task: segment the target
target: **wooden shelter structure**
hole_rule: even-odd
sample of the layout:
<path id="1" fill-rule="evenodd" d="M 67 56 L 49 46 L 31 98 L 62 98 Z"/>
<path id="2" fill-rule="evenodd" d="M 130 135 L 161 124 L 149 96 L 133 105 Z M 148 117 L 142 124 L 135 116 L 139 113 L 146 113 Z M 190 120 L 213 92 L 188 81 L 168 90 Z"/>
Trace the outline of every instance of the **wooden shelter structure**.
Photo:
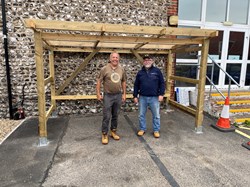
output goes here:
<path id="1" fill-rule="evenodd" d="M 121 53 L 133 53 L 140 62 L 144 61 L 140 55 L 144 53 L 151 54 L 165 54 L 167 59 L 165 64 L 166 72 L 166 92 L 167 102 L 189 112 L 195 116 L 195 129 L 198 134 L 202 132 L 203 113 L 205 84 L 207 61 L 209 46 L 209 41 L 211 37 L 216 37 L 219 33 L 215 30 L 188 28 L 165 27 L 153 26 L 137 26 L 117 24 L 95 23 L 59 21 L 32 19 L 25 19 L 25 26 L 34 30 L 35 54 L 37 81 L 39 119 L 39 140 L 40 145 L 47 145 L 47 128 L 46 124 L 49 117 L 56 108 L 56 100 L 96 99 L 96 95 L 59 95 L 65 88 L 97 53 L 110 53 L 114 51 Z M 67 52 L 83 52 L 89 54 L 71 76 L 56 90 L 55 88 L 54 51 Z M 174 62 L 173 53 L 192 52 L 194 51 L 201 51 L 201 56 L 199 74 L 199 79 L 193 79 L 174 75 L 172 66 Z M 198 87 L 197 103 L 197 109 L 183 106 L 170 98 L 171 84 L 171 80 L 176 80 L 194 84 Z M 49 50 L 49 67 L 50 75 L 44 78 L 44 60 L 43 58 L 44 50 Z M 45 101 L 45 86 L 50 83 L 51 94 L 51 107 L 46 112 Z M 132 94 L 128 94 L 126 98 L 132 98 Z"/>

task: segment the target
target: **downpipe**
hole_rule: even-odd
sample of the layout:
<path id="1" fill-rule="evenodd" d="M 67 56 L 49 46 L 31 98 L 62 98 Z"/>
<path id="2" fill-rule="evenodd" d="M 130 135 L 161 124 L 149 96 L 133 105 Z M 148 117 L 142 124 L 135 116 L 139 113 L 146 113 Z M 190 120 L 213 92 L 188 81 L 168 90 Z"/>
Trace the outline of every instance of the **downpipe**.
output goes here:
<path id="1" fill-rule="evenodd" d="M 12 119 L 13 119 L 12 104 L 12 96 L 11 87 L 10 70 L 9 61 L 8 48 L 7 31 L 6 21 L 5 6 L 5 0 L 1 0 L 2 8 L 2 15 L 3 31 L 4 47 L 5 53 L 4 53 L 6 69 L 7 85 L 8 94 L 9 110 L 9 118 Z"/>

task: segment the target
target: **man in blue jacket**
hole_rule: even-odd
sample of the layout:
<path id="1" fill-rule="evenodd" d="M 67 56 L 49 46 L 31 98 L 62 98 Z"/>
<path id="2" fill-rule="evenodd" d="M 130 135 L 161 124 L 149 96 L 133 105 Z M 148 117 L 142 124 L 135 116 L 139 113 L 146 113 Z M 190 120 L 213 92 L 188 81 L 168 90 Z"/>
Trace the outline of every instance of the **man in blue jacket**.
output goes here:
<path id="1" fill-rule="evenodd" d="M 160 102 L 163 101 L 163 97 L 165 92 L 165 85 L 162 73 L 161 72 L 158 68 L 153 66 L 153 62 L 152 58 L 148 55 L 143 56 L 143 66 L 141 70 L 137 73 L 135 82 L 134 83 L 134 92 L 133 94 L 134 98 L 134 102 L 137 104 L 139 101 L 139 123 L 140 129 L 137 134 L 138 136 L 142 136 L 146 131 L 146 115 L 147 109 L 149 106 L 152 114 L 153 128 L 154 133 L 153 134 L 155 138 L 159 138 L 160 136 Z"/>

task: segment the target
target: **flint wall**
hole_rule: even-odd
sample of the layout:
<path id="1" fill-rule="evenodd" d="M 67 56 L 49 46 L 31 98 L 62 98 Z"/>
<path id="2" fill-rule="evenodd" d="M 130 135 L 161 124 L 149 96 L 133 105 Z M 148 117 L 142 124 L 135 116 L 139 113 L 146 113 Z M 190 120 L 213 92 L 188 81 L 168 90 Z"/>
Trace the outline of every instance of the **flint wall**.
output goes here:
<path id="1" fill-rule="evenodd" d="M 9 60 L 11 71 L 11 79 L 13 99 L 13 106 L 17 105 L 22 98 L 22 90 L 24 86 L 24 105 L 26 116 L 33 116 L 38 115 L 36 81 L 36 71 L 34 53 L 34 39 L 33 31 L 24 27 L 23 20 L 29 18 L 54 20 L 75 21 L 122 24 L 137 25 L 168 26 L 168 16 L 175 13 L 177 5 L 177 0 L 94 0 L 92 1 L 68 0 L 9 0 L 6 3 L 6 12 L 8 35 L 8 40 Z M 99 53 L 91 60 L 87 66 L 70 84 L 64 91 L 63 94 L 95 94 L 96 77 L 99 70 L 108 62 L 109 54 L 101 54 Z M 86 53 L 77 53 L 55 52 L 55 66 L 56 82 L 57 88 L 78 66 L 88 54 Z M 57 110 L 59 114 L 74 114 L 97 113 L 101 112 L 101 103 L 95 100 L 79 100 L 75 101 L 65 101 L 57 102 Z M 7 118 L 9 114 L 8 109 L 8 100 L 6 74 L 4 55 L 2 27 L 2 14 L 0 14 L 0 31 L 1 40 L 0 45 L 0 118 Z M 133 88 L 133 83 L 136 73 L 141 67 L 135 57 L 130 54 L 121 54 L 121 64 L 125 69 L 128 76 L 127 85 L 127 92 L 132 94 Z M 154 57 L 155 65 L 160 68 L 165 76 L 165 71 L 163 66 L 167 56 L 159 55 Z M 131 100 L 128 100 L 123 106 L 124 111 L 131 111 L 136 109 Z M 45 66 L 49 62 L 45 57 Z M 48 75 L 47 68 L 45 68 L 45 75 Z M 49 99 L 45 106 L 49 106 Z M 45 91 L 49 93 L 49 88 Z M 49 94 L 46 94 L 48 98 Z"/>

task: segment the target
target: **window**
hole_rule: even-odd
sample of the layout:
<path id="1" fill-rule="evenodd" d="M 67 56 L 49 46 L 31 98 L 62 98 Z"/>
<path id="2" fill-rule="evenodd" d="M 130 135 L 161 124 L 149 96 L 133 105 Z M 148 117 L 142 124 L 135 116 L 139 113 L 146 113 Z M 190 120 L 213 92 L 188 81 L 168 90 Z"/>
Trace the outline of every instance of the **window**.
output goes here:
<path id="1" fill-rule="evenodd" d="M 206 17 L 206 21 L 213 22 L 224 22 L 226 19 L 227 0 L 208 0 L 207 3 Z"/>
<path id="2" fill-rule="evenodd" d="M 214 59 L 215 61 L 221 59 L 222 48 L 223 32 L 224 31 L 219 31 L 219 33 L 218 37 L 214 37 L 210 39 L 209 52 L 210 57 Z"/>
<path id="3" fill-rule="evenodd" d="M 234 23 L 242 24 L 246 24 L 247 22 L 248 6 L 249 5 L 248 2 L 250 0 L 240 0 L 240 3 L 239 0 L 232 0 L 230 1 L 229 16 L 229 20 L 227 21 L 230 21 Z"/>
<path id="4" fill-rule="evenodd" d="M 245 86 L 249 86 L 250 84 L 250 64 L 247 64 L 247 70 L 245 80 Z"/>
<path id="5" fill-rule="evenodd" d="M 241 64 L 227 64 L 226 72 L 238 83 L 239 83 L 241 70 Z M 229 84 L 229 79 L 226 75 L 225 84 Z M 234 83 L 235 85 L 235 83 L 231 81 L 232 86 Z"/>
<path id="6" fill-rule="evenodd" d="M 180 64 L 176 64 L 176 70 L 175 75 L 178 76 L 190 78 L 196 79 L 197 73 L 197 65 L 194 64 L 193 66 L 191 65 Z M 193 87 L 196 85 L 194 84 L 188 83 L 180 81 L 176 81 L 175 86 L 178 87 Z"/>
<path id="7" fill-rule="evenodd" d="M 206 74 L 211 81 L 212 79 L 212 82 L 216 85 L 218 84 L 219 76 L 219 74 L 220 70 L 218 66 L 214 64 L 214 68 L 213 77 L 211 77 L 212 73 L 212 66 L 211 64 L 207 66 L 207 72 Z M 206 85 L 210 85 L 210 83 L 206 78 Z"/>
<path id="8" fill-rule="evenodd" d="M 242 60 L 243 47 L 244 39 L 244 33 L 242 32 L 230 32 L 230 35 L 228 47 L 228 60 Z"/>
<path id="9" fill-rule="evenodd" d="M 200 21 L 201 19 L 201 8 L 202 6 L 201 1 L 203 0 L 179 0 L 179 11 L 178 9 L 179 15 L 179 19 L 184 20 Z"/>
<path id="10" fill-rule="evenodd" d="M 248 60 L 250 60 L 250 39 L 249 41 L 248 54 Z M 250 35 L 247 37 L 250 38 Z"/>
<path id="11" fill-rule="evenodd" d="M 198 52 L 189 52 L 187 53 L 184 52 L 180 53 L 176 53 L 176 58 L 179 59 L 197 59 Z M 185 39 L 186 38 L 190 39 L 192 37 L 186 36 L 177 36 L 177 38 Z M 199 27 L 183 26 L 179 26 L 179 28 L 199 28 Z M 195 45 L 190 45 L 190 47 L 197 47 L 200 45 L 197 45 L 193 44 Z"/>

